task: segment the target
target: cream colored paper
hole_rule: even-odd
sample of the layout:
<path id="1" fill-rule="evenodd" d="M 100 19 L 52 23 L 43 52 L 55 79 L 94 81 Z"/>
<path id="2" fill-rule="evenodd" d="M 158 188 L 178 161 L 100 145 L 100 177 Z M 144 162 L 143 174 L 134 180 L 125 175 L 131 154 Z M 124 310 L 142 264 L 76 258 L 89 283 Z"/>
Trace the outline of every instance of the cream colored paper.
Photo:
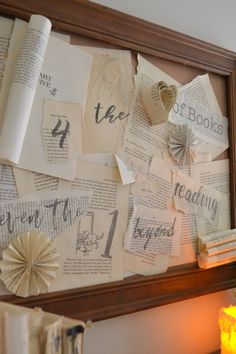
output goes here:
<path id="1" fill-rule="evenodd" d="M 134 209 L 134 214 L 130 220 L 128 229 L 125 238 L 125 250 L 129 251 L 125 255 L 125 266 L 126 270 L 144 275 L 156 273 L 163 270 L 162 266 L 167 264 L 171 255 L 180 255 L 180 232 L 181 216 L 179 213 L 168 211 L 162 211 L 158 209 L 145 207 L 138 204 Z M 159 256 L 165 255 L 167 259 Z M 137 270 L 135 267 L 136 263 L 138 265 Z M 143 270 L 141 266 L 143 263 Z"/>
<path id="2" fill-rule="evenodd" d="M 0 302 L 0 312 L 5 317 L 4 322 L 4 337 L 7 342 L 11 344 L 10 351 L 9 352 L 5 350 L 2 354 L 11 353 L 18 354 L 38 354 L 42 353 L 53 354 L 69 354 L 66 339 L 71 338 L 73 343 L 71 354 L 77 353 L 82 354 L 83 337 L 88 327 L 83 321 L 76 320 L 45 312 L 39 309 L 31 309 L 20 306 L 12 305 L 5 302 Z M 79 333 L 79 337 L 75 335 L 72 337 L 67 335 L 68 330 L 74 334 Z M 25 342 L 23 346 L 21 342 Z"/>
<path id="3" fill-rule="evenodd" d="M 123 239 L 127 228 L 128 206 L 128 200 L 129 188 L 122 186 L 118 169 L 87 162 L 79 161 L 77 167 L 77 175 L 74 182 L 63 182 L 64 187 L 70 186 L 72 192 L 81 191 L 93 191 L 87 215 L 80 220 L 79 224 L 73 226 L 73 230 L 64 233 L 64 235 L 56 240 L 56 245 L 57 249 L 60 254 L 60 262 L 61 266 L 57 274 L 57 276 L 50 289 L 56 291 L 65 288 L 72 288 L 123 279 Z"/>
<path id="4" fill-rule="evenodd" d="M 181 101 L 184 96 L 191 101 L 196 101 L 200 105 L 206 107 L 208 111 L 213 111 L 218 116 L 222 116 L 222 113 L 212 87 L 208 74 L 198 76 L 189 83 L 179 88 L 178 93 L 179 93 L 177 103 L 179 99 Z M 220 144 L 220 146 L 215 144 L 216 140 L 207 138 L 205 134 L 206 140 L 201 140 L 198 145 L 198 152 L 203 153 L 211 153 L 213 160 L 224 151 L 227 144 Z M 213 133 L 213 138 L 216 129 L 214 124 L 210 121 L 209 128 L 210 126 L 210 138 Z M 176 104 L 170 113 L 169 117 L 169 121 L 176 123 L 176 119 L 172 119 L 172 112 L 177 106 Z M 204 127 L 204 119 L 202 120 L 199 116 L 199 123 L 203 120 L 203 131 L 208 129 L 208 124 L 207 120 Z M 181 111 L 186 108 L 184 105 L 183 108 L 179 106 L 179 114 L 184 112 Z M 197 133 L 200 133 L 200 128 L 198 130 L 198 124 L 194 124 L 197 128 Z M 190 114 L 190 118 L 196 122 L 198 120 L 193 118 Z M 228 123 L 223 118 L 224 124 Z M 194 110 L 189 113 L 194 113 Z M 193 124 L 195 122 L 190 122 Z M 199 136 L 203 137 L 201 134 Z"/>
<path id="5" fill-rule="evenodd" d="M 13 167 L 13 173 L 14 171 L 13 179 L 15 176 L 15 181 L 17 189 L 17 191 L 20 197 L 27 194 L 35 193 L 43 191 L 53 191 L 58 190 L 59 180 L 58 178 L 42 174 L 29 171 Z"/>
<path id="6" fill-rule="evenodd" d="M 6 318 L 6 353 L 9 354 L 16 354 L 29 353 L 29 337 L 28 322 L 29 318 L 27 313 L 22 313 L 20 314 L 8 315 Z"/>
<path id="7" fill-rule="evenodd" d="M 4 113 L 0 135 L 0 157 L 6 160 L 17 164 L 19 161 L 24 140 L 33 103 L 40 74 L 47 46 L 51 28 L 51 22 L 45 17 L 37 15 L 32 15 L 23 40 L 21 49 L 18 54 L 15 64 L 15 67 L 11 77 L 11 83 L 7 97 L 7 101 L 4 109 Z"/>
<path id="8" fill-rule="evenodd" d="M 13 26 L 14 22 L 13 20 L 7 18 L 1 17 L 0 18 L 0 91 L 1 89 L 3 75 L 8 54 L 9 42 Z"/>
<path id="9" fill-rule="evenodd" d="M 80 105 L 75 103 L 54 101 L 52 100 L 44 100 L 44 113 L 41 131 L 44 151 L 47 162 L 52 164 L 61 163 L 65 163 L 71 160 L 75 160 L 82 151 L 82 137 L 81 116 L 82 114 Z"/>
<path id="10" fill-rule="evenodd" d="M 13 200 L 18 198 L 18 194 L 16 184 L 12 167 L 7 165 L 0 164 L 0 202 L 2 201 L 9 200 Z"/>
<path id="11" fill-rule="evenodd" d="M 200 184 L 195 180 L 182 174 L 182 173 L 174 170 L 173 175 L 174 201 L 176 209 L 181 211 L 185 214 L 194 214 L 198 217 L 204 218 L 217 229 L 220 223 L 219 218 L 222 208 L 221 198 L 221 194 L 211 187 Z"/>
<path id="12" fill-rule="evenodd" d="M 147 207 L 156 208 L 162 210 L 166 210 L 172 208 L 172 173 L 167 164 L 161 159 L 157 156 L 154 156 L 153 158 L 147 175 L 143 181 L 138 181 L 133 185 L 131 189 L 131 193 L 138 198 L 138 202 L 142 205 Z"/>
<path id="13" fill-rule="evenodd" d="M 228 158 L 223 160 L 220 160 L 209 163 L 198 164 L 191 167 L 191 175 L 195 177 L 200 183 L 207 185 L 213 188 L 218 191 L 221 195 L 221 204 L 222 202 L 221 214 L 219 220 L 218 228 L 214 229 L 211 224 L 207 222 L 203 223 L 201 222 L 197 222 L 197 228 L 199 236 L 204 235 L 221 230 L 226 230 L 230 229 L 231 225 L 230 218 L 230 199 L 229 162 Z"/>
<path id="14" fill-rule="evenodd" d="M 4 248 L 8 246 L 10 240 L 14 238 L 19 234 L 30 231 L 40 231 L 48 235 L 52 240 L 64 233 L 66 229 L 70 228 L 73 224 L 77 225 L 81 216 L 86 214 L 91 194 L 88 190 L 88 192 L 64 190 L 66 191 L 61 191 L 59 196 L 57 191 L 51 192 L 46 192 L 39 194 L 28 195 L 15 201 L 6 202 L 0 203 L 0 248 Z"/>
<path id="15" fill-rule="evenodd" d="M 50 286 L 51 281 L 55 278 L 57 268 L 58 270 L 59 265 L 58 261 L 59 255 L 56 250 L 54 243 L 44 234 L 37 232 L 27 232 L 27 233 L 20 235 L 10 242 L 9 246 L 2 251 L 2 259 L 0 262 L 1 273 L 0 278 L 4 283 L 7 289 L 18 296 L 25 297 L 47 292 Z"/>
<path id="16" fill-rule="evenodd" d="M 160 81 L 151 86 L 146 87 L 142 92 L 142 99 L 143 105 L 151 121 L 151 126 L 155 125 L 160 124 L 167 121 L 169 113 L 175 102 L 177 97 L 177 89 L 175 85 L 167 85 L 164 81 Z"/>
<path id="17" fill-rule="evenodd" d="M 138 72 L 135 78 L 135 82 L 136 86 L 134 96 L 134 102 L 131 115 L 127 123 L 125 130 L 122 148 L 118 152 L 118 157 L 126 163 L 129 169 L 130 169 L 137 173 L 147 173 L 151 159 L 153 155 L 158 155 L 160 151 L 168 151 L 168 142 L 169 134 L 174 125 L 168 122 L 153 127 L 150 125 L 150 121 L 144 108 L 141 97 L 142 91 L 147 87 L 161 80 L 165 81 L 168 84 L 177 84 L 179 83 L 139 55 L 138 58 Z"/>
<path id="18" fill-rule="evenodd" d="M 130 110 L 133 94 L 133 72 L 131 60 L 131 51 L 126 51 L 103 49 L 96 49 L 93 53 L 93 63 L 90 77 L 88 93 L 83 120 L 83 150 L 85 153 L 116 152 L 122 143 L 124 128 L 130 116 Z"/>
<path id="19" fill-rule="evenodd" d="M 43 115 L 43 104 L 45 99 L 67 102 L 79 103 L 83 107 L 86 97 L 92 57 L 87 53 L 53 36 L 50 36 L 46 54 L 44 59 L 44 63 L 40 75 L 37 89 L 26 133 L 18 167 L 53 176 L 69 179 L 73 179 L 75 175 L 76 163 L 76 159 L 70 160 L 66 163 L 48 164 L 45 158 L 41 135 L 41 130 Z M 21 21 L 17 21 L 11 40 L 12 53 L 11 57 L 15 57 L 17 50 L 20 50 L 20 43 L 22 43 L 22 38 L 27 26 L 25 22 Z M 7 100 L 6 92 L 8 92 L 13 70 L 15 65 L 14 60 L 8 60 L 3 82 L 4 89 L 0 109 Z"/>

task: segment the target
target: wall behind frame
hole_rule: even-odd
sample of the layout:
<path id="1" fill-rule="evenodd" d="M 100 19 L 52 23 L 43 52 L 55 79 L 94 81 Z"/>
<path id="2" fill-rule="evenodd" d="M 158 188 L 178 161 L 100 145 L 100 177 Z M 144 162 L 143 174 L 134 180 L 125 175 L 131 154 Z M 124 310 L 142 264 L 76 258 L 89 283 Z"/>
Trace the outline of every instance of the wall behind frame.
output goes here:
<path id="1" fill-rule="evenodd" d="M 221 292 L 149 310 L 96 323 L 92 329 L 85 336 L 85 354 L 207 354 L 219 348 L 219 331 L 217 321 L 218 312 L 220 308 L 236 302 L 231 290 Z M 231 50 L 236 51 L 236 42 L 235 38 L 236 26 L 234 18 L 236 11 L 236 4 L 234 0 L 228 0 L 224 2 L 217 0 L 181 0 L 177 2 L 173 0 L 128 0 L 124 1 L 114 0 L 96 0 L 95 2 L 133 15 L 209 42 Z"/>

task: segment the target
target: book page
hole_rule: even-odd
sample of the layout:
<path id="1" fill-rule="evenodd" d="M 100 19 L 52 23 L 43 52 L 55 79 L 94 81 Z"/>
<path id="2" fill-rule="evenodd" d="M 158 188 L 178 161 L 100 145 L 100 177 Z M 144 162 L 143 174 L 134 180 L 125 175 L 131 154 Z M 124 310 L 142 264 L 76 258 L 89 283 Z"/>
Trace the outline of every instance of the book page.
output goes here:
<path id="1" fill-rule="evenodd" d="M 93 61 L 89 83 L 88 95 L 83 118 L 83 150 L 85 153 L 108 152 L 116 152 L 122 143 L 124 130 L 126 123 L 129 118 L 133 95 L 133 71 L 130 51 L 98 48 L 86 49 L 93 53 Z"/>
<path id="2" fill-rule="evenodd" d="M 178 85 L 178 82 L 168 75 L 163 72 L 139 55 L 138 58 L 138 72 L 135 79 L 136 86 L 133 107 L 131 115 L 127 123 L 125 130 L 122 148 L 118 152 L 118 157 L 126 163 L 128 167 L 136 172 L 143 173 L 147 173 L 151 159 L 153 155 L 158 155 L 160 151 L 168 151 L 168 140 L 170 131 L 173 127 L 172 123 L 167 122 L 156 126 L 151 126 L 149 118 L 143 106 L 141 95 L 143 89 L 148 86 L 162 80 L 170 84 L 174 84 Z"/>
<path id="3" fill-rule="evenodd" d="M 127 228 L 128 206 L 128 200 L 129 188 L 121 186 L 118 169 L 84 161 L 78 161 L 76 180 L 72 182 L 67 182 L 63 181 L 64 187 L 70 185 L 72 191 L 93 191 L 87 215 L 81 219 L 77 227 L 74 228 L 70 235 L 66 234 L 56 240 L 56 245 L 59 252 L 61 254 L 60 261 L 61 266 L 57 276 L 51 287 L 52 291 L 64 288 L 71 288 L 123 279 L 123 259 L 124 255 L 123 246 L 123 238 Z"/>
<path id="4" fill-rule="evenodd" d="M 0 202 L 2 201 L 9 200 L 13 200 L 18 198 L 18 193 L 14 176 L 13 169 L 11 166 L 0 164 Z"/>
<path id="5" fill-rule="evenodd" d="M 0 135 L 0 157 L 3 159 L 17 164 L 19 160 L 33 103 L 40 73 L 42 66 L 47 46 L 51 28 L 51 24 L 49 20 L 42 16 L 32 15 L 29 23 L 18 55 L 15 64 L 14 70 L 12 71 L 11 82 L 9 87 L 9 91 L 6 95 L 7 100 L 3 109 L 4 113 Z"/>
<path id="6" fill-rule="evenodd" d="M 0 248 L 6 248 L 11 240 L 20 234 L 31 231 L 39 231 L 47 235 L 52 239 L 59 236 L 64 233 L 66 229 L 70 228 L 73 224 L 77 224 L 82 215 L 86 215 L 91 193 L 89 192 L 76 191 L 72 192 L 68 190 L 63 190 L 58 197 L 58 192 L 47 192 L 39 194 L 28 195 L 17 200 L 0 203 Z"/>
<path id="7" fill-rule="evenodd" d="M 9 43 L 14 21 L 10 19 L 2 17 L 0 17 L 0 90 L 1 90 L 3 75 L 8 54 Z"/>
<path id="8" fill-rule="evenodd" d="M 125 269 L 138 274 L 147 275 L 161 273 L 167 270 L 170 255 L 180 255 L 180 236 L 181 214 L 173 211 L 164 211 L 154 208 L 149 208 L 138 204 L 134 208 L 134 213 L 130 220 L 128 229 L 125 238 L 125 250 L 127 251 L 125 254 Z"/>
<path id="9" fill-rule="evenodd" d="M 219 192 L 222 197 L 221 203 L 222 204 L 219 227 L 215 230 L 209 222 L 202 223 L 199 219 L 197 223 L 198 235 L 203 235 L 222 230 L 227 230 L 231 228 L 230 215 L 230 194 L 229 171 L 229 159 L 220 160 L 209 163 L 199 164 L 191 166 L 191 174 L 197 178 L 200 182 L 213 188 Z"/>
<path id="10" fill-rule="evenodd" d="M 13 168 L 13 172 L 14 174 L 17 191 L 20 197 L 27 194 L 35 193 L 43 191 L 54 191 L 58 189 L 59 182 L 59 178 L 54 177 L 43 174 L 38 173 L 25 170 L 14 167 Z"/>
<path id="11" fill-rule="evenodd" d="M 6 316 L 5 324 L 6 326 L 6 353 L 11 354 L 16 354 L 29 353 L 29 334 L 28 323 L 29 319 L 27 313 L 22 313 L 20 314 L 10 314 Z"/>

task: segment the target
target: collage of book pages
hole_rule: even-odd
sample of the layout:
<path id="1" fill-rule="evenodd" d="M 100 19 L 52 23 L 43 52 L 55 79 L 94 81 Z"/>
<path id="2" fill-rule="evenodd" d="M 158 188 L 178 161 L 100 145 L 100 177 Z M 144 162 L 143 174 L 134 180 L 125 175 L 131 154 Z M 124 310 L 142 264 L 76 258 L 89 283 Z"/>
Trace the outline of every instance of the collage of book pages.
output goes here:
<path id="1" fill-rule="evenodd" d="M 236 232 L 230 226 L 229 161 L 224 153 L 229 148 L 228 131 L 228 119 L 223 116 L 208 74 L 199 75 L 183 85 L 138 53 L 136 66 L 129 50 L 99 48 L 71 44 L 69 35 L 54 32 L 48 19 L 38 15 L 32 15 L 29 22 L 0 18 L 0 204 L 0 295 L 12 293 L 22 297 L 121 280 L 134 274 L 149 275 L 164 273 L 170 267 L 194 262 L 205 269 L 235 260 Z"/>

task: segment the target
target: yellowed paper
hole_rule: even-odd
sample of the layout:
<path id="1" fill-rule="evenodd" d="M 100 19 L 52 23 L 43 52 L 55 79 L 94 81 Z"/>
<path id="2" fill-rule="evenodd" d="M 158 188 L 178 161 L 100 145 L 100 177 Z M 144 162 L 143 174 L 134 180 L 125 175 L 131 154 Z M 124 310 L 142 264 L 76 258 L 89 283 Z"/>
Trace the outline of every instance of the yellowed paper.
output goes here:
<path id="1" fill-rule="evenodd" d="M 13 168 L 13 169 L 15 180 L 17 191 L 20 197 L 27 194 L 35 193 L 45 191 L 53 191 L 58 190 L 59 180 L 58 178 L 38 173 L 25 170 L 14 167 Z"/>
<path id="2" fill-rule="evenodd" d="M 52 100 L 45 100 L 44 105 L 44 113 L 41 132 L 45 156 L 48 163 L 60 163 L 67 162 L 70 160 L 76 159 L 82 152 L 82 137 L 81 133 L 82 129 L 81 124 L 81 106 L 75 103 L 54 101 Z"/>
<path id="3" fill-rule="evenodd" d="M 121 145 L 125 126 L 130 116 L 130 110 L 133 94 L 133 72 L 131 60 L 131 55 L 130 51 L 120 51 L 105 49 L 97 49 L 93 55 L 93 63 L 90 77 L 88 93 L 83 122 L 83 150 L 85 153 L 108 152 L 116 152 Z"/>
<path id="4" fill-rule="evenodd" d="M 127 123 L 125 130 L 122 148 L 118 152 L 118 157 L 126 163 L 128 167 L 137 173 L 147 173 L 153 155 L 158 155 L 160 151 L 168 151 L 168 142 L 169 134 L 173 126 L 172 124 L 168 122 L 152 127 L 148 116 L 144 108 L 141 97 L 142 91 L 147 87 L 161 80 L 165 81 L 168 84 L 177 84 L 179 83 L 139 55 L 138 58 L 138 72 L 135 79 L 136 87 L 134 95 L 134 102 L 131 115 Z"/>
<path id="5" fill-rule="evenodd" d="M 3 75 L 8 54 L 9 43 L 12 30 L 14 23 L 14 21 L 10 19 L 2 17 L 0 17 L 0 31 L 1 35 L 0 48 L 0 90 L 1 90 Z"/>
<path id="6" fill-rule="evenodd" d="M 147 274 L 154 274 L 160 271 L 164 271 L 167 269 L 163 269 L 163 265 L 168 266 L 169 258 L 172 255 L 180 255 L 180 236 L 181 214 L 172 211 L 162 211 L 158 209 L 145 207 L 138 204 L 134 209 L 134 214 L 130 220 L 128 229 L 125 238 L 125 250 L 127 250 L 125 257 L 125 266 L 126 270 L 144 275 Z M 161 257 L 161 255 L 165 255 L 166 257 Z M 138 264 L 137 269 L 134 267 Z M 141 266 L 143 263 L 143 270 Z"/>
<path id="7" fill-rule="evenodd" d="M 64 233 L 66 229 L 78 224 L 80 217 L 86 214 L 88 207 L 91 194 L 89 191 L 79 191 L 63 190 L 59 196 L 57 191 L 51 192 L 43 192 L 39 194 L 34 194 L 19 198 L 18 200 L 14 201 L 0 203 L 0 217 L 1 221 L 0 228 L 0 248 L 6 248 L 8 245 L 10 240 L 25 232 L 34 231 L 41 231 L 53 239 Z"/>
<path id="8" fill-rule="evenodd" d="M 129 188 L 122 186 L 118 169 L 78 160 L 76 180 L 72 182 L 63 182 L 64 187 L 70 186 L 72 192 L 81 191 L 91 191 L 93 192 L 87 213 L 72 230 L 65 232 L 64 235 L 56 240 L 56 245 L 57 249 L 60 254 L 60 266 L 57 276 L 50 289 L 52 290 L 60 290 L 63 288 L 72 288 L 116 280 L 123 279 L 123 239 L 127 228 L 128 208 L 128 200 Z"/>
<path id="9" fill-rule="evenodd" d="M 18 194 L 15 180 L 14 176 L 13 169 L 11 166 L 0 164 L 0 201 L 11 200 L 17 199 L 18 198 Z"/>
<path id="10" fill-rule="evenodd" d="M 89 54 L 53 36 L 50 36 L 46 54 L 44 60 L 43 66 L 41 71 L 28 125 L 24 139 L 18 167 L 40 173 L 68 179 L 73 179 L 75 175 L 76 163 L 76 159 L 71 159 L 66 162 L 53 164 L 46 162 L 42 141 L 41 131 L 43 116 L 43 105 L 45 99 L 65 102 L 78 103 L 83 107 L 87 92 L 90 69 L 92 58 Z M 20 45 L 28 24 L 22 21 L 17 21 L 14 30 L 15 35 L 11 37 L 11 42 L 10 49 L 12 48 L 12 58 L 20 49 Z M 7 101 L 10 84 L 15 64 L 14 60 L 9 60 L 9 64 L 4 73 L 3 88 L 1 95 L 0 109 L 4 108 Z M 57 135 L 66 129 L 62 126 L 60 127 L 56 125 L 54 128 Z M 21 101 L 21 105 L 26 106 L 27 102 Z M 12 130 L 17 131 L 16 127 Z"/>
<path id="11" fill-rule="evenodd" d="M 37 15 L 32 15 L 25 33 L 21 49 L 18 54 L 16 59 L 14 71 L 12 71 L 11 82 L 7 96 L 7 101 L 5 102 L 4 113 L 0 135 L 0 157 L 6 160 L 17 164 L 19 161 L 30 116 L 32 107 L 41 70 L 49 38 L 51 27 L 51 22 L 45 17 Z"/>

